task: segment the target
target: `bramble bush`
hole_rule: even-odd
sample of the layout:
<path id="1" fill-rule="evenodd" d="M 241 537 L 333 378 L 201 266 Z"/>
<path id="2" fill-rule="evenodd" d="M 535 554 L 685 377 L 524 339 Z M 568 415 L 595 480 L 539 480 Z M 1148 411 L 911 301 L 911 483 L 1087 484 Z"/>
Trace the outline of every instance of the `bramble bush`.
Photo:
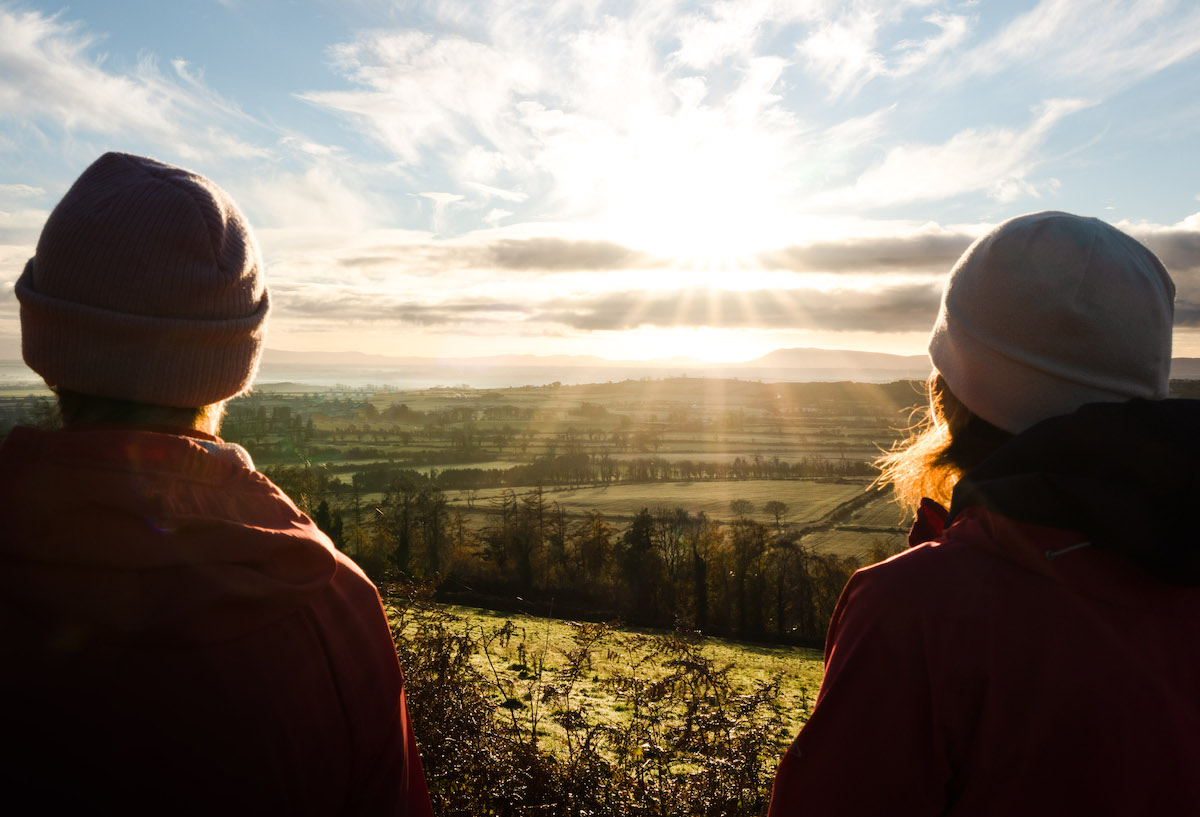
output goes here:
<path id="1" fill-rule="evenodd" d="M 399 657 L 404 668 L 410 708 L 436 814 L 570 817 L 590 815 L 749 817 L 766 813 L 783 721 L 775 705 L 780 679 L 761 679 L 748 691 L 738 688 L 730 678 L 731 667 L 717 667 L 699 637 L 687 632 L 664 635 L 615 633 L 609 624 L 576 625 L 572 645 L 552 655 L 509 622 L 497 628 L 474 624 L 433 603 L 431 588 L 390 586 L 387 594 Z M 604 661 L 599 642 L 611 645 L 615 637 L 622 656 L 637 656 L 603 678 L 608 692 L 617 702 L 621 723 L 600 717 L 580 688 L 600 680 L 593 661 Z M 520 672 L 515 683 L 497 668 L 501 647 L 515 638 Z"/>

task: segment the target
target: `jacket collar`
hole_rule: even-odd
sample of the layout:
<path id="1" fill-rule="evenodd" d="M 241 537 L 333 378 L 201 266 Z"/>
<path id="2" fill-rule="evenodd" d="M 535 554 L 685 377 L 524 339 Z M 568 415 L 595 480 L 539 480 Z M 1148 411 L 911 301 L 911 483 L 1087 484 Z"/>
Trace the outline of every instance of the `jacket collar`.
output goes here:
<path id="1" fill-rule="evenodd" d="M 1079 532 L 1097 547 L 1114 553 L 1173 583 L 1190 586 L 1200 585 L 1200 537 L 1191 515 L 1192 502 L 1200 492 L 1200 400 L 1139 401 L 1090 404 L 1071 414 L 1047 419 L 1013 438 L 961 479 L 955 489 L 945 523 L 952 524 L 970 508 L 980 508 L 1026 524 Z"/>

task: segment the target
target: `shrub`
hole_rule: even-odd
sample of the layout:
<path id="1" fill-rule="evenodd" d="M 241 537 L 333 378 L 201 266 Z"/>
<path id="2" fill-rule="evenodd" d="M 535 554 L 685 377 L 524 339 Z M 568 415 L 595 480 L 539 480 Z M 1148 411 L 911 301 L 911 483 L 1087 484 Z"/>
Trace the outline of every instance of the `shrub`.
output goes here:
<path id="1" fill-rule="evenodd" d="M 432 603 L 430 588 L 394 587 L 388 595 L 399 656 L 406 675 L 409 703 L 436 814 L 451 815 L 685 815 L 748 817 L 766 812 L 782 720 L 774 707 L 779 679 L 762 679 L 749 691 L 737 689 L 730 679 L 730 667 L 716 667 L 694 634 L 656 635 L 614 633 L 608 624 L 579 624 L 573 646 L 548 663 L 546 650 L 527 643 L 523 631 L 517 646 L 522 668 L 517 681 L 500 672 L 511 664 L 499 655 L 500 645 L 518 637 L 511 622 L 487 632 Z M 601 680 L 593 666 L 600 640 L 616 638 L 620 654 L 641 657 L 604 680 L 625 722 L 603 722 L 580 693 L 581 687 Z M 548 748 L 547 727 L 552 723 L 564 738 Z"/>

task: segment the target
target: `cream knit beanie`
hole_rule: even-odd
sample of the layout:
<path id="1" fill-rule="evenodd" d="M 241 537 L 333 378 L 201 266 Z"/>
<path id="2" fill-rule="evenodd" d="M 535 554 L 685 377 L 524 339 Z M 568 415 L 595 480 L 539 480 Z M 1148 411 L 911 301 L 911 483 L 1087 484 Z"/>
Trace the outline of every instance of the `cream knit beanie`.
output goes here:
<path id="1" fill-rule="evenodd" d="M 203 176 L 144 157 L 108 152 L 87 168 L 54 209 L 15 288 L 20 307 L 24 360 L 51 385 L 92 395 L 174 407 L 200 407 L 235 395 L 250 387 L 261 355 L 269 303 L 259 252 L 247 221 L 227 194 Z"/>
<path id="2" fill-rule="evenodd" d="M 975 242 L 957 262 L 945 287 L 940 312 L 929 342 L 930 359 L 953 393 L 974 413 L 1003 430 L 1017 433 L 1048 417 L 1069 413 L 1086 403 L 1123 401 L 1138 397 L 1159 399 L 1167 397 L 1172 343 L 1174 284 L 1160 261 L 1139 242 L 1100 220 L 1058 212 L 1040 212 L 1008 220 Z"/>

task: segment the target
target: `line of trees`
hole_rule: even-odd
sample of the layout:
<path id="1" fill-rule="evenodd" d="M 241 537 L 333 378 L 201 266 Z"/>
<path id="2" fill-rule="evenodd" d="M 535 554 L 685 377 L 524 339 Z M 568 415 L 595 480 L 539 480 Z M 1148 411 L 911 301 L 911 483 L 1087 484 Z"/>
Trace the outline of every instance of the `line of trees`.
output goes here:
<path id="1" fill-rule="evenodd" d="M 447 468 L 422 474 L 409 466 L 380 462 L 355 467 L 345 488 L 362 494 L 384 492 L 397 479 L 427 479 L 442 490 L 459 490 L 542 485 L 556 487 L 668 481 L 871 477 L 877 473 L 869 463 L 854 459 L 832 459 L 813 455 L 789 462 L 776 457 L 737 457 L 728 462 L 679 460 L 655 457 L 616 460 L 605 455 L 578 454 L 549 454 L 535 459 L 532 463 L 513 466 L 506 469 L 465 467 Z M 297 468 L 268 468 L 269 473 L 288 479 L 287 473 Z M 330 474 L 339 469 L 320 469 Z"/>
<path id="2" fill-rule="evenodd" d="M 481 602 L 520 599 L 532 610 L 579 617 L 620 618 L 631 623 L 663 627 L 683 626 L 708 633 L 803 643 L 820 643 L 843 585 L 860 563 L 855 559 L 815 552 L 780 523 L 788 509 L 783 502 L 770 502 L 762 509 L 776 519 L 773 527 L 750 518 L 755 506 L 745 499 L 731 502 L 730 519 L 722 521 L 675 506 L 643 507 L 626 526 L 615 524 L 596 509 L 574 518 L 541 487 L 521 493 L 506 489 L 489 500 L 482 526 L 473 526 L 461 509 L 451 507 L 434 477 L 404 471 L 390 480 L 378 505 L 332 510 L 312 469 L 276 469 L 271 475 L 308 509 L 316 522 L 377 581 L 419 579 L 435 581 L 447 597 Z M 872 559 L 890 555 L 887 544 L 881 540 Z M 309 474 L 308 486 L 284 478 Z"/>
<path id="3" fill-rule="evenodd" d="M 530 464 L 511 467 L 502 473 L 500 484 L 515 485 L 554 485 L 611 484 L 615 482 L 638 482 L 708 480 L 779 479 L 813 477 L 867 476 L 876 474 L 869 462 L 855 459 L 834 459 L 818 456 L 808 456 L 789 462 L 777 456 L 765 457 L 761 455 L 739 456 L 730 461 L 711 461 L 646 457 L 615 459 L 606 454 L 592 454 L 579 451 L 559 454 L 552 452 L 535 458 Z"/>

